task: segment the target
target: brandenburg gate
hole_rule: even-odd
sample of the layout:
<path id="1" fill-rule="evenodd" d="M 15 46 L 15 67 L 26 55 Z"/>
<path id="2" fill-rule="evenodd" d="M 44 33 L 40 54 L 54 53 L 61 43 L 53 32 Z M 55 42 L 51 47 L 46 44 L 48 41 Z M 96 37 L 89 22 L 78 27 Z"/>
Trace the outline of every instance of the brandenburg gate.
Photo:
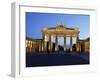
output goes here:
<path id="1" fill-rule="evenodd" d="M 50 52 L 51 51 L 53 50 L 53 40 L 52 42 L 54 36 L 55 38 L 55 51 L 58 51 L 59 50 L 58 45 L 58 40 L 59 36 L 63 37 L 64 41 L 64 50 L 65 52 L 67 48 L 66 47 L 66 38 L 69 37 L 70 39 L 70 51 L 72 51 L 73 40 L 73 36 L 76 40 L 76 52 L 78 49 L 78 38 L 79 32 L 80 32 L 78 28 L 67 28 L 63 25 L 59 25 L 53 28 L 43 28 L 42 33 L 43 39 L 42 37 L 43 41 L 42 51 L 46 51 L 47 49 L 47 42 L 46 42 L 49 37 L 49 47 L 48 47 Z"/>

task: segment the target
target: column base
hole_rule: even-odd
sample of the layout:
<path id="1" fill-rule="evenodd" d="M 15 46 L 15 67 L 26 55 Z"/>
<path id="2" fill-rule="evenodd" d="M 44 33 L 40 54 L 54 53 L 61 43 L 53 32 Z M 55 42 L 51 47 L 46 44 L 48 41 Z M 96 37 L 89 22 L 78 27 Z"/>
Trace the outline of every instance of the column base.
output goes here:
<path id="1" fill-rule="evenodd" d="M 64 51 L 66 51 L 66 48 L 64 48 Z"/>
<path id="2" fill-rule="evenodd" d="M 72 49 L 70 49 L 70 52 L 72 52 Z"/>

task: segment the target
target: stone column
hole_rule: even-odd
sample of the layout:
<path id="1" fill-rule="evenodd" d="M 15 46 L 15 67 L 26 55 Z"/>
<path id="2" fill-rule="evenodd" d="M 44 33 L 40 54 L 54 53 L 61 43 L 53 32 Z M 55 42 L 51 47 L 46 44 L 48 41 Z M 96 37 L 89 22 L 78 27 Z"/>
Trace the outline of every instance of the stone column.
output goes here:
<path id="1" fill-rule="evenodd" d="M 42 53 L 44 50 L 44 46 L 43 42 L 45 41 L 42 41 L 42 48 L 41 46 Z"/>
<path id="2" fill-rule="evenodd" d="M 58 51 L 58 36 L 56 34 L 56 40 L 55 47 L 55 51 Z"/>
<path id="3" fill-rule="evenodd" d="M 66 51 L 66 35 L 64 35 L 64 51 Z"/>
<path id="4" fill-rule="evenodd" d="M 70 50 L 72 53 L 72 36 L 70 36 Z"/>
<path id="5" fill-rule="evenodd" d="M 46 42 L 46 35 L 44 33 L 43 38 L 43 51 L 46 51 L 46 45 L 47 47 Z"/>
<path id="6" fill-rule="evenodd" d="M 41 42 L 39 42 L 39 53 L 41 50 Z"/>
<path id="7" fill-rule="evenodd" d="M 52 51 L 53 46 L 52 39 L 52 35 L 50 35 L 49 38 L 49 50 Z"/>
<path id="8" fill-rule="evenodd" d="M 78 52 L 79 51 L 78 44 L 78 36 L 76 36 L 76 51 Z"/>

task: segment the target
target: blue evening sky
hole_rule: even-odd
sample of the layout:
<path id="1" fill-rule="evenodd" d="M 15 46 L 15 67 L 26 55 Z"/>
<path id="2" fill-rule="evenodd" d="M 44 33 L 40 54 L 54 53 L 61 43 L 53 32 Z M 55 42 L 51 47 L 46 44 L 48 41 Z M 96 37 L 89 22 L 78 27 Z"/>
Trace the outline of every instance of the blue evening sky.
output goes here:
<path id="1" fill-rule="evenodd" d="M 80 39 L 85 39 L 89 37 L 89 15 L 85 15 L 73 14 L 60 14 L 56 13 L 58 14 L 50 13 L 38 13 L 30 12 L 26 12 L 26 36 L 30 37 L 34 39 L 41 39 L 42 37 L 42 31 L 43 27 L 55 27 L 60 24 L 62 23 L 63 24 L 67 27 L 69 28 L 73 28 L 75 27 L 79 28 L 80 31 L 79 36 Z M 61 37 L 60 42 L 62 42 L 61 38 L 62 39 Z"/>

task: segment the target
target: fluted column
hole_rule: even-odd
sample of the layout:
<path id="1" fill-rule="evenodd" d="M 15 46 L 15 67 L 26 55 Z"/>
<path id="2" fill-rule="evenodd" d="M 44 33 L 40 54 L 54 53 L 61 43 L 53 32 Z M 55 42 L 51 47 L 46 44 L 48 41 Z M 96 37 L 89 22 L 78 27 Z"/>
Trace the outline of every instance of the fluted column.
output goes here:
<path id="1" fill-rule="evenodd" d="M 39 42 L 39 53 L 41 50 L 41 42 Z"/>
<path id="2" fill-rule="evenodd" d="M 46 51 L 46 35 L 44 33 L 43 38 L 43 51 Z"/>
<path id="3" fill-rule="evenodd" d="M 70 50 L 72 53 L 72 36 L 70 36 Z"/>
<path id="4" fill-rule="evenodd" d="M 41 46 L 42 53 L 44 50 L 44 46 L 43 42 L 45 41 L 42 41 L 42 48 Z"/>
<path id="5" fill-rule="evenodd" d="M 78 41 L 78 36 L 76 36 L 76 51 L 79 52 Z"/>
<path id="6" fill-rule="evenodd" d="M 49 51 L 52 51 L 53 46 L 52 39 L 52 35 L 50 35 L 49 38 Z"/>
<path id="7" fill-rule="evenodd" d="M 55 51 L 58 51 L 58 36 L 56 34 L 56 42 L 55 47 Z"/>
<path id="8" fill-rule="evenodd" d="M 64 51 L 66 51 L 66 35 L 64 35 Z"/>

